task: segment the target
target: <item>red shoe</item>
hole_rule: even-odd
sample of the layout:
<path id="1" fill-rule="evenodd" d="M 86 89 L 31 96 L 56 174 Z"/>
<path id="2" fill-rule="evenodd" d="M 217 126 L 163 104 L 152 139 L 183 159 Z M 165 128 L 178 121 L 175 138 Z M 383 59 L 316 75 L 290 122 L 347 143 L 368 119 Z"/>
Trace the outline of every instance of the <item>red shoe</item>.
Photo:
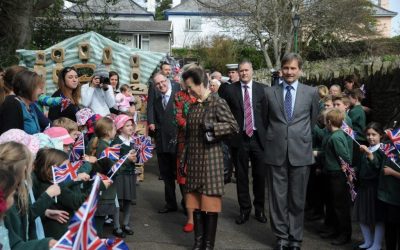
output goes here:
<path id="1" fill-rule="evenodd" d="M 187 233 L 189 233 L 193 231 L 194 229 L 194 224 L 190 223 L 188 223 L 183 227 L 183 231 Z"/>

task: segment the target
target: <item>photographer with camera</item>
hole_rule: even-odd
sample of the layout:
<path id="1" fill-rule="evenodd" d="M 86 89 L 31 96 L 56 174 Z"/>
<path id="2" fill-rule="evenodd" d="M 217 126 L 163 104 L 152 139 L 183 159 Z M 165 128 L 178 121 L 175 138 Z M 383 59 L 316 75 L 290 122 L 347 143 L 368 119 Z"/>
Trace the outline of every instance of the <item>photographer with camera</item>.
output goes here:
<path id="1" fill-rule="evenodd" d="M 96 113 L 104 117 L 110 113 L 110 108 L 115 105 L 115 99 L 113 89 L 110 84 L 109 75 L 108 71 L 104 65 L 98 65 L 95 70 L 92 77 L 91 82 L 83 85 L 81 89 L 81 99 L 82 105 L 91 109 Z"/>

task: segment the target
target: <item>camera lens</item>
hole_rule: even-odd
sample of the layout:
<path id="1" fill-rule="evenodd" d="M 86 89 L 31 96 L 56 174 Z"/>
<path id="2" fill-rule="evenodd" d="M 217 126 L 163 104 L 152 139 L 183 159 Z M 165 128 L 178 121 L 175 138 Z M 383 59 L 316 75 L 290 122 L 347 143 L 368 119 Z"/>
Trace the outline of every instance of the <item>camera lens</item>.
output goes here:
<path id="1" fill-rule="evenodd" d="M 100 83 L 103 84 L 110 84 L 110 82 L 109 77 L 102 77 L 104 76 L 100 77 Z"/>

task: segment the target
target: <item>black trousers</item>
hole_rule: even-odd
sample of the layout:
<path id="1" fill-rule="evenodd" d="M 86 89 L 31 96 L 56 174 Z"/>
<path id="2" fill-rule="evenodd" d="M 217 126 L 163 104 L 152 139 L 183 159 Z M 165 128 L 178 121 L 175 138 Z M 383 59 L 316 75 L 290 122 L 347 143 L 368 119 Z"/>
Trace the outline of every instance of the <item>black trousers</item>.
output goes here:
<path id="1" fill-rule="evenodd" d="M 176 168 L 176 154 L 174 153 L 157 153 L 159 168 L 161 177 L 163 178 L 164 183 L 164 187 L 166 206 L 173 209 L 177 208 L 176 196 L 175 191 Z"/>
<path id="2" fill-rule="evenodd" d="M 331 203 L 333 211 L 335 217 L 336 225 L 335 231 L 343 235 L 350 237 L 352 232 L 351 219 L 351 197 L 349 191 L 349 187 L 346 181 L 345 174 L 341 171 L 333 171 L 327 173 L 329 189 L 329 196 Z"/>
<path id="3" fill-rule="evenodd" d="M 386 249 L 389 250 L 400 250 L 400 217 L 399 213 L 400 209 L 400 206 L 393 205 L 388 203 L 384 202 L 384 211 L 382 211 L 385 215 L 385 237 Z"/>
<path id="4" fill-rule="evenodd" d="M 306 198 L 308 208 L 312 209 L 313 213 L 315 214 L 324 215 L 324 180 L 322 174 L 323 173 L 317 173 L 317 169 L 319 168 L 320 170 L 320 165 L 316 163 L 312 166 L 310 170 L 310 174 L 307 189 L 307 194 Z"/>
<path id="5" fill-rule="evenodd" d="M 256 211 L 264 211 L 265 197 L 266 166 L 264 162 L 264 152 L 257 138 L 257 133 L 255 130 L 252 137 L 249 137 L 242 131 L 242 144 L 237 147 L 232 147 L 232 154 L 236 169 L 236 181 L 238 201 L 241 211 L 248 214 L 252 208 L 251 199 L 249 191 L 249 162 L 251 162 L 252 175 L 253 181 L 254 206 Z"/>

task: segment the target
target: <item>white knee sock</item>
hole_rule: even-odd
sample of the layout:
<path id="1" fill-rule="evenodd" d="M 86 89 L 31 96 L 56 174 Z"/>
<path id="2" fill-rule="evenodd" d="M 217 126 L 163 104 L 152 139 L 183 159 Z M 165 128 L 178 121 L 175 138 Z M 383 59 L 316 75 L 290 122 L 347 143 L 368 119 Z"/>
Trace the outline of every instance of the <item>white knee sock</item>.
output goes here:
<path id="1" fill-rule="evenodd" d="M 364 243 L 361 245 L 358 246 L 361 248 L 369 248 L 372 244 L 372 234 L 371 229 L 368 225 L 361 223 L 360 224 L 360 225 L 364 240 Z"/>
<path id="2" fill-rule="evenodd" d="M 367 250 L 378 250 L 382 249 L 382 242 L 384 235 L 384 223 L 382 222 L 380 222 L 375 225 L 374 240 L 373 245 Z"/>

